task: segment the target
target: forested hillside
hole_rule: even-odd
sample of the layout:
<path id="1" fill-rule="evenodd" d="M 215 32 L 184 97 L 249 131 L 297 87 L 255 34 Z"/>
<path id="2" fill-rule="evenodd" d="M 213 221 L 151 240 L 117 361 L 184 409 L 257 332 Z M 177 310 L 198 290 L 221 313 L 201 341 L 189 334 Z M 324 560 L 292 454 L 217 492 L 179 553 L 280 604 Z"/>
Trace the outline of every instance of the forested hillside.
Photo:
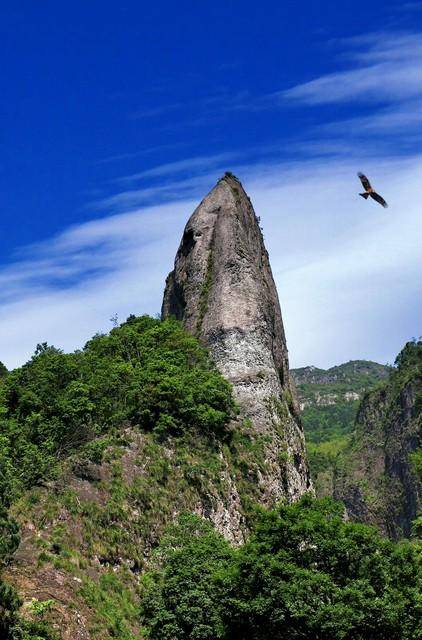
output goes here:
<path id="1" fill-rule="evenodd" d="M 372 389 L 388 377 L 391 367 L 364 360 L 356 360 L 325 370 L 311 366 L 292 370 L 292 376 L 296 384 L 306 437 L 309 462 L 317 496 L 333 495 L 333 479 L 339 456 L 349 442 L 352 433 L 360 402 L 366 392 Z"/>
<path id="2" fill-rule="evenodd" d="M 1 383 L 1 412 L 2 416 L 0 493 L 2 509 L 0 551 L 4 565 L 18 545 L 18 522 L 21 541 L 12 564 L 5 567 L 5 574 L 24 599 L 26 621 L 13 618 L 20 601 L 13 590 L 1 583 L 3 637 L 22 638 L 27 632 L 42 633 L 39 618 L 47 616 L 63 629 L 66 638 L 84 638 L 93 630 L 95 637 L 129 637 L 138 624 L 135 601 L 136 577 L 150 548 L 177 507 L 200 511 L 202 495 L 211 514 L 220 495 L 226 492 L 229 474 L 220 451 L 224 443 L 228 456 L 239 447 L 238 461 L 249 471 L 250 448 L 247 432 L 231 437 L 225 427 L 236 412 L 230 386 L 216 370 L 204 349 L 175 322 L 131 317 L 124 325 L 89 341 L 83 350 L 68 355 L 51 346 L 39 345 L 30 362 L 4 376 Z M 38 600 L 51 603 L 40 610 Z M 259 464 L 258 453 L 250 465 Z"/>
<path id="3" fill-rule="evenodd" d="M 382 539 L 374 529 L 342 521 L 343 505 L 306 497 L 294 505 L 270 510 L 256 507 L 261 498 L 257 481 L 265 465 L 266 439 L 260 440 L 244 419 L 239 421 L 230 386 L 216 369 L 204 348 L 175 321 L 132 317 L 106 335 L 96 335 L 81 351 L 67 354 L 54 347 L 40 344 L 30 362 L 2 376 L 1 383 L 1 469 L 0 556 L 3 571 L 0 586 L 0 636 L 8 640 L 86 640 L 158 638 L 196 640 L 267 639 L 275 637 L 303 638 L 328 637 L 340 640 L 394 639 L 411 640 L 421 636 L 417 599 L 420 586 L 419 547 L 417 539 L 397 544 Z M 412 346 L 400 359 L 395 379 L 400 386 L 416 362 Z M 411 464 L 420 465 L 417 448 Z"/>
<path id="4" fill-rule="evenodd" d="M 407 343 L 396 359 L 396 366 L 383 384 L 366 394 L 360 405 L 352 437 L 337 466 L 334 484 L 334 495 L 345 502 L 348 515 L 355 520 L 377 525 L 383 533 L 393 538 L 410 535 L 414 519 L 422 512 L 422 484 L 420 474 L 422 435 L 422 340 Z"/>

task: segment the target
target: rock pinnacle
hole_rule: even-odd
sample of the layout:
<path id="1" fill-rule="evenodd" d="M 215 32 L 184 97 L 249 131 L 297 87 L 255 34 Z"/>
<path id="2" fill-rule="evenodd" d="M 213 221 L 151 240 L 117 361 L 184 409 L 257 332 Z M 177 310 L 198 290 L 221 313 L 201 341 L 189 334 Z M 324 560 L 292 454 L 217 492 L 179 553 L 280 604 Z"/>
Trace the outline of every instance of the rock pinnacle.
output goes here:
<path id="1" fill-rule="evenodd" d="M 283 497 L 293 501 L 311 488 L 296 394 L 289 372 L 288 354 L 279 301 L 259 223 L 249 198 L 238 179 L 230 173 L 226 173 L 200 204 L 187 222 L 175 260 L 174 269 L 167 278 L 162 308 L 162 318 L 173 316 L 182 321 L 188 331 L 197 336 L 209 350 L 218 368 L 233 386 L 236 399 L 241 409 L 240 419 L 247 425 L 251 436 L 265 441 L 265 463 L 259 474 L 259 484 L 262 502 L 268 505 Z"/>

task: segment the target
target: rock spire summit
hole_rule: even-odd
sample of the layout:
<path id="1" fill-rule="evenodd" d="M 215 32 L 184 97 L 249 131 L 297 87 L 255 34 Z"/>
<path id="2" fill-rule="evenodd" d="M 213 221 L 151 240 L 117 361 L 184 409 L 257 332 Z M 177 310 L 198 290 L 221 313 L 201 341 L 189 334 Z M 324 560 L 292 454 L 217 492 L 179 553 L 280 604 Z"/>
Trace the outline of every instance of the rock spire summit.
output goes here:
<path id="1" fill-rule="evenodd" d="M 240 419 L 247 424 L 251 437 L 265 442 L 265 464 L 259 475 L 259 484 L 263 503 L 271 503 L 283 497 L 293 500 L 311 488 L 295 390 L 290 378 L 287 348 L 278 296 L 259 224 L 250 200 L 238 179 L 230 173 L 226 173 L 200 204 L 187 222 L 175 260 L 174 269 L 167 278 L 162 308 L 162 318 L 173 316 L 182 321 L 188 331 L 197 336 L 209 350 L 221 372 L 232 383 L 237 401 L 241 409 Z"/>

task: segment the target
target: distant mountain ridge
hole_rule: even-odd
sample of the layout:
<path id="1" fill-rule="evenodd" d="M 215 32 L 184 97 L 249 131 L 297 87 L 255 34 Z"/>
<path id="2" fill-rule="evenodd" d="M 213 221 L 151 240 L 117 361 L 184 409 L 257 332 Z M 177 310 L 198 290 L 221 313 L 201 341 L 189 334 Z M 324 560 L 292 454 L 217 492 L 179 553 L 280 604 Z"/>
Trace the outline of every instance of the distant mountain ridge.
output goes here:
<path id="1" fill-rule="evenodd" d="M 359 359 L 348 361 L 339 365 L 335 365 L 327 369 L 320 368 L 313 365 L 291 369 L 298 382 L 333 382 L 339 380 L 349 380 L 355 377 L 363 374 L 368 375 L 379 373 L 381 377 L 385 376 L 385 370 L 391 369 L 391 365 L 384 365 L 370 360 Z"/>
<path id="2" fill-rule="evenodd" d="M 341 396 L 347 401 L 358 400 L 365 391 L 381 380 L 387 378 L 391 367 L 371 361 L 363 360 L 353 360 L 346 363 L 334 366 L 328 369 L 324 369 L 313 366 L 308 366 L 291 370 L 292 377 L 297 387 L 302 409 L 312 404 L 327 405 L 334 404 L 334 398 Z"/>
<path id="3" fill-rule="evenodd" d="M 359 405 L 365 394 L 387 379 L 392 367 L 367 360 L 354 360 L 326 369 L 309 366 L 291 370 L 291 375 L 296 385 L 305 433 L 311 472 L 317 495 L 321 496 L 334 495 L 334 478 L 338 457 L 347 445 L 353 431 Z"/>
<path id="4" fill-rule="evenodd" d="M 351 361 L 326 370 L 311 366 L 291 370 L 291 374 L 296 384 L 301 408 L 311 471 L 317 495 L 334 497 L 344 502 L 349 519 L 376 525 L 386 535 L 394 539 L 410 535 L 412 523 L 420 512 L 422 501 L 422 482 L 413 468 L 412 457 L 421 451 L 422 367 L 422 342 L 408 342 L 397 358 L 395 367 L 364 360 Z"/>
<path id="5" fill-rule="evenodd" d="M 351 432 L 358 408 L 358 402 L 366 392 L 373 388 L 388 377 L 392 367 L 371 361 L 361 360 L 354 360 L 343 364 L 332 367 L 327 370 L 311 366 L 291 370 L 291 376 L 295 383 L 307 438 L 310 442 L 330 439 L 333 431 L 344 434 Z M 324 433 L 324 424 L 330 432 Z"/>

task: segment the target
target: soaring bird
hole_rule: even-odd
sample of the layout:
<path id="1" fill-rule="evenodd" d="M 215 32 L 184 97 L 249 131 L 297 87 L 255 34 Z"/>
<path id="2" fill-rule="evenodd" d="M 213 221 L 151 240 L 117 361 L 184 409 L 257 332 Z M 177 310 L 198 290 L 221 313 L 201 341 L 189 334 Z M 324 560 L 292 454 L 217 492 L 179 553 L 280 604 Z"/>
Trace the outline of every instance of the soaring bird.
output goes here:
<path id="1" fill-rule="evenodd" d="M 358 171 L 358 177 L 359 177 L 365 191 L 364 193 L 360 193 L 359 195 L 366 199 L 370 196 L 377 202 L 385 208 L 389 207 L 384 198 L 377 193 L 372 187 L 367 177 L 362 173 Z"/>

